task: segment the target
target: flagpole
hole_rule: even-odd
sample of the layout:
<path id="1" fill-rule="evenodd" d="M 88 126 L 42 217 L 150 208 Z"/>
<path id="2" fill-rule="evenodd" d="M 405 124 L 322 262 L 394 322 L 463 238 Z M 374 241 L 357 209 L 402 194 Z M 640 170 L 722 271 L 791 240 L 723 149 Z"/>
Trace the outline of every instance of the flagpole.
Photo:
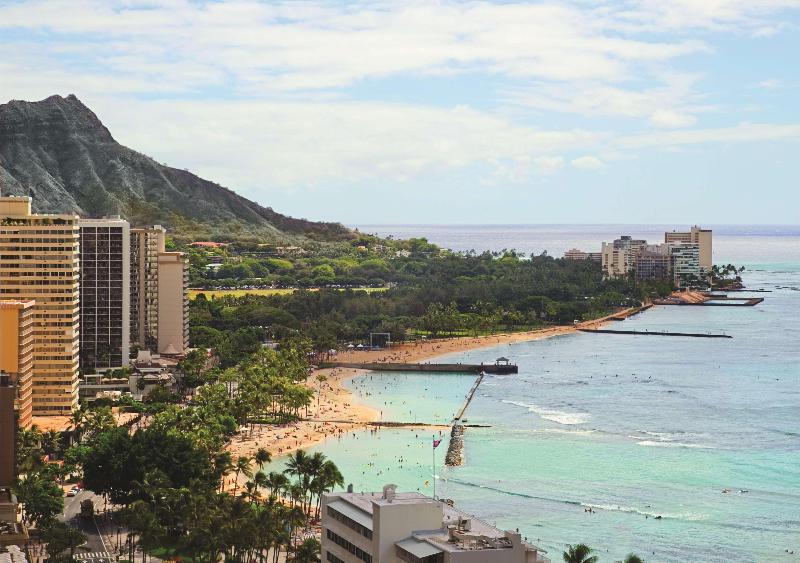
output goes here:
<path id="1" fill-rule="evenodd" d="M 433 472 L 433 495 L 434 501 L 436 498 L 436 488 L 435 459 L 435 451 L 436 447 L 435 442 L 435 435 L 432 435 L 432 450 Z"/>

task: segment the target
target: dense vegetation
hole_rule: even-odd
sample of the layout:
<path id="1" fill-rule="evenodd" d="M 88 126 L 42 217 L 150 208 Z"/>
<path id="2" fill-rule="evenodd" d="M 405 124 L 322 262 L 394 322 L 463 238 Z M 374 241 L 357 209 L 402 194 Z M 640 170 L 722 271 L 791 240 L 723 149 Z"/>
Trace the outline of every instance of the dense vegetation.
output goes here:
<path id="1" fill-rule="evenodd" d="M 289 294 L 253 295 L 207 299 L 201 294 L 191 305 L 191 342 L 195 346 L 216 348 L 225 364 L 238 349 L 249 351 L 257 347 L 260 338 L 269 337 L 277 339 L 300 333 L 311 338 L 317 351 L 336 347 L 340 342 L 365 340 L 370 332 L 391 332 L 393 341 L 402 341 L 420 334 L 442 336 L 528 329 L 550 324 L 567 324 L 608 314 L 616 308 L 637 305 L 653 293 L 665 294 L 671 287 L 637 284 L 629 280 L 603 280 L 599 265 L 593 262 L 557 259 L 544 255 L 527 258 L 514 252 L 456 253 L 442 252 L 423 241 L 415 241 L 426 249 L 391 258 L 358 257 L 284 260 L 298 276 L 317 285 L 322 275 L 332 285 L 358 285 L 363 281 L 389 284 L 387 291 L 369 293 L 348 288 L 323 287 L 316 291 L 299 290 Z M 230 268 L 251 267 L 245 259 Z"/>
<path id="2" fill-rule="evenodd" d="M 261 349 L 225 371 L 197 361 L 199 354 L 190 355 L 181 367 L 189 373 L 181 388 L 192 398 L 184 405 L 174 404 L 172 392 L 151 392 L 147 398 L 162 398 L 137 405 L 127 401 L 119 406 L 141 413 L 126 426 L 117 426 L 109 406 L 103 405 L 77 411 L 73 419 L 75 445 L 65 450 L 60 436 L 35 430 L 21 431 L 18 463 L 24 474 L 14 488 L 25 507 L 25 521 L 44 530 L 62 551 L 73 551 L 76 535 L 54 519 L 63 509 L 63 493 L 55 482 L 72 473 L 80 473 L 85 487 L 108 498 L 118 519 L 130 531 L 129 560 L 137 543 L 142 550 L 163 557 L 179 555 L 197 561 L 277 561 L 280 553 L 290 552 L 294 561 L 318 561 L 319 543 L 315 540 L 297 541 L 297 532 L 310 516 L 318 516 L 320 495 L 344 484 L 337 467 L 321 454 L 307 455 L 301 449 L 290 456 L 284 472 L 261 472 L 272 456 L 262 448 L 252 455 L 233 459 L 225 447 L 233 435 L 258 422 L 295 417 L 311 403 L 312 391 L 300 383 L 308 377 L 307 348 L 297 339 L 276 350 Z M 45 452 L 63 463 L 45 463 Z"/>

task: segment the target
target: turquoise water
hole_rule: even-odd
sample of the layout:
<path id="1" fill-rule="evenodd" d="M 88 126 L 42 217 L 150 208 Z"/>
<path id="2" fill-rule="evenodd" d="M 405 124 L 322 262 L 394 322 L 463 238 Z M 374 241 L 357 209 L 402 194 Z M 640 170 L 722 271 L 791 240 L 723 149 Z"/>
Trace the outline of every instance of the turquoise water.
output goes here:
<path id="1" fill-rule="evenodd" d="M 800 263 L 781 246 L 778 253 L 761 252 L 771 263 L 750 263 L 745 280 L 750 289 L 769 289 L 765 302 L 755 307 L 658 307 L 617 325 L 626 329 L 725 332 L 733 339 L 707 339 L 577 334 L 454 355 L 445 358 L 465 362 L 490 361 L 503 354 L 521 366 L 516 376 L 489 376 L 484 380 L 467 415 L 468 421 L 492 426 L 467 429 L 465 466 L 442 468 L 446 442 L 437 450 L 437 495 L 454 499 L 457 506 L 502 527 L 517 528 L 558 561 L 566 543 L 585 542 L 598 550 L 602 561 L 621 560 L 628 552 L 638 552 L 647 561 L 800 561 L 800 328 Z M 355 433 L 317 448 L 336 461 L 355 490 L 374 490 L 391 481 L 404 490 L 432 491 L 431 432 L 405 429 Z M 385 419 L 432 422 L 447 421 L 460 405 L 473 380 L 470 376 L 373 374 L 350 383 L 359 400 L 382 410 Z M 762 237 L 753 243 L 769 248 Z"/>

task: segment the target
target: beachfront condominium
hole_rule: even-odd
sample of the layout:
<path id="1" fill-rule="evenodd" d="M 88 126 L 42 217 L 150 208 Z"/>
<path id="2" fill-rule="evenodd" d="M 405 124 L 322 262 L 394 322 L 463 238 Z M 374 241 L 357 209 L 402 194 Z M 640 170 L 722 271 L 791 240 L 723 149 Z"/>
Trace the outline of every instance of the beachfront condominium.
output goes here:
<path id="1" fill-rule="evenodd" d="M 670 246 L 673 281 L 675 287 L 684 288 L 696 285 L 705 277 L 704 272 L 700 265 L 700 249 L 697 244 L 681 243 L 668 245 Z"/>
<path id="2" fill-rule="evenodd" d="M 604 276 L 611 278 L 627 276 L 635 270 L 636 259 L 640 251 L 648 242 L 640 239 L 634 239 L 630 236 L 622 236 L 611 243 L 602 242 L 601 255 L 601 266 Z"/>
<path id="3" fill-rule="evenodd" d="M 0 300 L 0 359 L 0 374 L 8 375 L 15 388 L 15 401 L 14 408 L 16 412 L 17 422 L 21 428 L 30 428 L 32 421 L 32 385 L 34 349 L 34 308 L 35 302 L 31 300 Z"/>
<path id="4" fill-rule="evenodd" d="M 131 314 L 130 333 L 132 345 L 163 354 L 178 355 L 183 354 L 188 346 L 188 269 L 184 253 L 166 251 L 166 230 L 158 225 L 149 228 L 131 228 L 130 233 L 130 260 Z"/>
<path id="5" fill-rule="evenodd" d="M 159 325 L 157 350 L 160 354 L 175 355 L 184 354 L 188 346 L 188 273 L 187 260 L 184 254 L 180 252 L 161 252 L 158 258 L 159 292 L 159 301 L 158 305 Z"/>
<path id="6" fill-rule="evenodd" d="M 118 217 L 103 219 L 83 219 L 79 220 L 80 232 L 80 264 L 81 268 L 80 291 L 80 368 L 87 373 L 108 368 L 128 366 L 130 353 L 130 228 L 128 222 Z"/>
<path id="7" fill-rule="evenodd" d="M 428 497 L 416 492 L 397 493 L 394 485 L 386 485 L 380 493 L 331 493 L 322 496 L 322 513 L 321 560 L 327 563 L 528 563 L 549 562 L 542 550 L 524 540 L 518 532 L 502 531 L 441 501 Z"/>
<path id="8" fill-rule="evenodd" d="M 68 415 L 78 406 L 79 325 L 79 229 L 77 216 L 66 214 L 32 214 L 30 197 L 0 197 L 0 299 L 34 300 L 34 331 L 32 385 L 32 415 Z"/>
<path id="9" fill-rule="evenodd" d="M 635 262 L 635 278 L 640 281 L 659 281 L 672 282 L 672 264 L 671 245 L 663 244 L 658 245 L 645 245 L 640 251 Z"/>
<path id="10" fill-rule="evenodd" d="M 573 248 L 565 252 L 563 258 L 569 260 L 589 260 L 597 262 L 601 262 L 602 258 L 602 253 L 598 252 L 585 252 L 578 249 Z"/>
<path id="11" fill-rule="evenodd" d="M 713 251 L 713 234 L 711 229 L 703 229 L 698 226 L 692 226 L 689 231 L 677 231 L 665 232 L 664 242 L 668 244 L 673 244 L 680 243 L 697 245 L 699 250 L 699 264 L 701 269 L 707 273 L 711 271 L 713 263 L 712 253 Z"/>

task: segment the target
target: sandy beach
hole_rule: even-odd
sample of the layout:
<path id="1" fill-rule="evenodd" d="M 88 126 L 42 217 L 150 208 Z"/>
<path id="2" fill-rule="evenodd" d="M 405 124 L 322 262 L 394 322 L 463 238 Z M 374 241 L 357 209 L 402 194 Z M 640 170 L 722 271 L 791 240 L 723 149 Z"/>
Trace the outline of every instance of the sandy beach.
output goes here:
<path id="1" fill-rule="evenodd" d="M 275 458 L 286 455 L 298 449 L 305 449 L 344 433 L 357 431 L 380 419 L 380 412 L 357 402 L 344 385 L 347 380 L 367 372 L 363 369 L 341 368 L 316 369 L 305 382 L 316 393 L 306 419 L 282 426 L 256 425 L 251 434 L 249 427 L 243 430 L 229 443 L 229 449 L 235 458 L 239 456 L 253 456 L 258 448 L 266 448 Z M 571 326 L 558 326 L 523 332 L 503 333 L 484 336 L 429 340 L 397 345 L 387 350 L 364 350 L 341 352 L 335 360 L 346 362 L 420 362 L 444 355 L 517 342 L 530 341 L 573 333 L 579 328 L 595 328 L 605 323 L 612 317 L 626 316 L 635 310 L 629 309 L 598 319 Z M 320 374 L 326 380 L 320 383 L 317 378 Z M 230 477 L 230 487 L 234 483 Z"/>

